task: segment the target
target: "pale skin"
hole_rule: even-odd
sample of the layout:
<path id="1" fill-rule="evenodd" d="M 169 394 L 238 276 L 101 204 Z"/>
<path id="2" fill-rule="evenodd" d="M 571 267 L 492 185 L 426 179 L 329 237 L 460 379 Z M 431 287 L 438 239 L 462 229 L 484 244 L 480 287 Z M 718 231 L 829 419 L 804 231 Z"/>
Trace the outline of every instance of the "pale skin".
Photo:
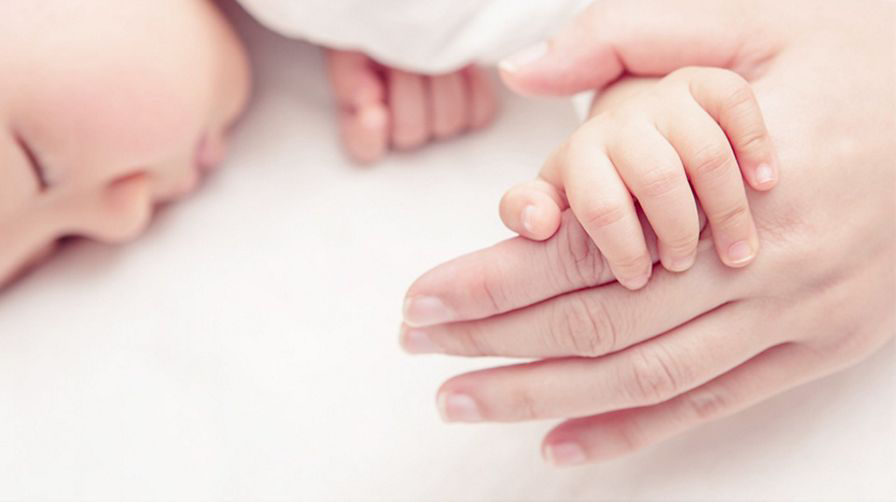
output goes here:
<path id="1" fill-rule="evenodd" d="M 498 107 L 497 97 L 484 71 L 476 65 L 470 65 L 459 70 L 439 75 L 425 75 L 380 64 L 361 52 L 341 50 L 324 49 L 329 82 L 336 102 L 343 144 L 347 153 L 356 161 L 363 164 L 373 163 L 385 156 L 388 152 L 413 150 L 431 142 L 450 138 L 486 127 L 495 117 Z"/>
<path id="2" fill-rule="evenodd" d="M 52 0 L 39 2 L 0 2 L 0 173 L 0 285 L 49 252 L 61 237 L 82 236 L 112 243 L 127 241 L 142 233 L 156 205 L 176 199 L 193 191 L 202 177 L 224 157 L 228 130 L 246 105 L 251 80 L 244 47 L 214 3 L 206 0 L 96 0 L 82 1 Z"/>
<path id="3" fill-rule="evenodd" d="M 774 191 L 746 192 L 762 251 L 747 268 L 729 268 L 716 258 L 709 234 L 701 237 L 694 267 L 682 274 L 655 267 L 652 281 L 636 292 L 617 284 L 608 262 L 570 211 L 564 213 L 558 232 L 542 243 L 519 237 L 441 265 L 418 279 L 408 291 L 401 342 L 408 350 L 470 356 L 492 355 L 538 359 L 534 362 L 482 370 L 450 379 L 438 390 L 437 403 L 445 421 L 464 422 L 566 419 L 544 437 L 541 454 L 554 465 L 573 465 L 611 459 L 738 411 L 788 389 L 855 364 L 880 348 L 896 334 L 896 192 L 896 65 L 893 52 L 896 17 L 893 3 L 741 0 L 726 2 L 609 0 L 583 13 L 576 24 L 555 38 L 547 55 L 504 74 L 509 86 L 522 93 L 559 95 L 609 86 L 622 74 L 660 77 L 687 66 L 715 66 L 737 71 L 753 88 L 778 155 L 780 180 Z M 655 86 L 643 81 L 622 83 L 627 86 Z M 602 100 L 625 90 L 617 85 Z"/>
<path id="4" fill-rule="evenodd" d="M 651 275 L 653 264 L 636 206 L 640 207 L 656 237 L 661 264 L 669 271 L 683 272 L 694 264 L 700 228 L 697 201 L 701 204 L 714 235 L 719 258 L 730 267 L 743 267 L 755 258 L 759 245 L 742 178 L 756 191 L 770 190 L 777 182 L 777 159 L 750 85 L 733 71 L 714 68 L 687 68 L 678 70 L 658 82 L 626 95 L 598 101 L 592 117 L 548 160 L 537 179 L 517 186 L 506 194 L 501 203 L 501 216 L 507 226 L 520 234 L 540 241 L 551 237 L 560 226 L 561 212 L 569 207 L 602 252 L 619 283 L 634 290 L 644 286 Z"/>

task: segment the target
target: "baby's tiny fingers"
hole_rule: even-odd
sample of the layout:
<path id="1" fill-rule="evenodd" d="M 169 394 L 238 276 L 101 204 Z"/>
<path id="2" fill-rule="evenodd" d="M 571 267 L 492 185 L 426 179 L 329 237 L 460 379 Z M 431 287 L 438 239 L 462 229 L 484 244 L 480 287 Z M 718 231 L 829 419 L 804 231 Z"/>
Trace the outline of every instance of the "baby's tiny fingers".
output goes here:
<path id="1" fill-rule="evenodd" d="M 774 187 L 778 179 L 778 162 L 774 147 L 766 127 L 761 110 L 751 87 L 742 77 L 731 71 L 713 68 L 691 69 L 697 78 L 693 78 L 690 83 L 691 93 L 699 104 L 717 121 L 726 134 L 735 153 L 741 170 L 751 187 L 757 190 L 768 190 Z"/>
<path id="2" fill-rule="evenodd" d="M 483 70 L 477 66 L 471 65 L 464 70 L 465 72 L 470 102 L 469 105 L 469 112 L 470 128 L 477 129 L 487 126 L 494 118 L 498 111 L 499 102 L 492 84 Z"/>
<path id="3" fill-rule="evenodd" d="M 503 197 L 500 204 L 500 215 L 503 222 L 508 228 L 525 237 L 535 240 L 545 240 L 554 235 L 559 227 L 562 211 L 567 208 L 564 199 L 556 187 L 542 179 L 534 179 L 520 184 L 510 189 Z"/>
<path id="4" fill-rule="evenodd" d="M 683 166 L 676 151 L 651 123 L 620 127 L 612 144 L 610 154 L 622 178 L 637 199 L 657 237 L 661 261 L 667 270 L 680 272 L 689 269 L 695 261 L 700 230 L 697 206 Z"/>
<path id="5" fill-rule="evenodd" d="M 717 123 L 697 103 L 690 103 L 690 109 L 679 109 L 658 123 L 658 127 L 678 152 L 711 227 L 718 254 L 724 264 L 731 267 L 741 267 L 750 263 L 758 253 L 759 244 L 754 222 L 750 210 L 742 177 L 729 142 Z"/>
<path id="6" fill-rule="evenodd" d="M 460 71 L 447 74 L 431 76 L 426 79 L 428 83 L 428 96 L 430 108 L 432 133 L 437 138 L 448 138 L 459 134 L 467 128 L 469 123 L 468 111 L 468 90 L 464 76 Z"/>
<path id="7" fill-rule="evenodd" d="M 602 143 L 602 133 L 598 127 L 591 131 L 586 125 L 575 134 L 566 147 L 559 150 L 545 168 L 542 173 L 551 172 L 551 166 L 564 165 L 562 170 L 563 182 L 570 206 L 577 218 L 603 254 L 618 281 L 628 289 L 639 289 L 647 283 L 651 275 L 653 262 L 650 257 L 645 238 L 631 195 L 606 152 Z"/>
<path id="8" fill-rule="evenodd" d="M 343 142 L 348 152 L 355 161 L 362 163 L 369 163 L 377 161 L 385 155 L 388 147 L 388 113 L 384 105 L 378 104 L 372 104 L 354 111 L 342 111 L 342 128 Z"/>

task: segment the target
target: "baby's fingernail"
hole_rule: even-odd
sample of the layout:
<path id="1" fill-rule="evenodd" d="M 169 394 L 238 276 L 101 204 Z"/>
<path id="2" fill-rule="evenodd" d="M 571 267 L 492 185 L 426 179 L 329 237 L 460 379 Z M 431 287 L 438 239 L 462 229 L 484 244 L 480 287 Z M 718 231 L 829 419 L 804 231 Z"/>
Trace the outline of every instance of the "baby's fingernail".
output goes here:
<path id="1" fill-rule="evenodd" d="M 501 61 L 498 66 L 501 70 L 512 73 L 517 71 L 521 68 L 530 64 L 540 59 L 548 53 L 548 44 L 544 41 L 519 51 Z"/>
<path id="2" fill-rule="evenodd" d="M 753 258 L 754 253 L 752 247 L 749 242 L 744 240 L 745 241 L 739 241 L 733 244 L 728 248 L 727 254 L 731 264 L 736 265 L 748 262 Z"/>
<path id="3" fill-rule="evenodd" d="M 670 264 L 672 271 L 680 272 L 688 270 L 695 262 L 696 257 L 694 254 L 684 257 L 677 257 L 672 260 Z"/>
<path id="4" fill-rule="evenodd" d="M 776 177 L 775 172 L 771 165 L 763 163 L 758 166 L 755 171 L 755 181 L 757 185 L 765 185 L 774 181 Z"/>
<path id="5" fill-rule="evenodd" d="M 545 446 L 545 456 L 549 463 L 556 466 L 565 466 L 580 465 L 587 462 L 587 456 L 581 445 L 575 442 L 562 442 Z"/>
<path id="6" fill-rule="evenodd" d="M 429 334 L 421 330 L 415 329 L 409 329 L 403 325 L 401 336 L 401 343 L 403 348 L 408 352 L 414 354 L 441 353 L 443 349 L 433 341 Z"/>
<path id="7" fill-rule="evenodd" d="M 649 280 L 651 274 L 649 270 L 648 272 L 637 277 L 624 281 L 625 286 L 630 289 L 639 289 L 646 285 Z"/>
<path id="8" fill-rule="evenodd" d="M 525 230 L 531 234 L 534 233 L 535 223 L 537 209 L 534 205 L 530 204 L 525 206 L 522 212 L 521 218 L 522 224 Z"/>
<path id="9" fill-rule="evenodd" d="M 440 414 L 443 420 L 447 422 L 478 422 L 482 420 L 482 416 L 476 403 L 471 397 L 465 394 L 449 393 L 441 393 L 438 397 L 438 406 Z"/>
<path id="10" fill-rule="evenodd" d="M 452 310 L 443 302 L 438 298 L 430 296 L 423 296 L 419 297 L 410 297 L 405 300 L 403 316 L 405 323 L 413 327 L 428 326 L 451 321 L 455 318 Z"/>

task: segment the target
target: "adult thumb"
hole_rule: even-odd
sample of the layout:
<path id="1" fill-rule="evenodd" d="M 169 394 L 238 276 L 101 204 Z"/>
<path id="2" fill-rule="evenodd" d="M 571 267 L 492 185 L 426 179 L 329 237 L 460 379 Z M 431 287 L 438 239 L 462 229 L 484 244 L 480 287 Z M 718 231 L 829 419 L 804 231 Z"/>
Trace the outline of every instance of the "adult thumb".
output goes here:
<path id="1" fill-rule="evenodd" d="M 579 15 L 574 22 L 552 39 L 514 54 L 499 64 L 502 78 L 511 89 L 523 95 L 566 95 L 582 91 L 604 88 L 626 73 L 639 76 L 663 76 L 681 67 L 694 65 L 732 68 L 742 56 L 749 16 L 743 2 L 707 2 L 703 0 L 672 1 L 668 0 L 605 0 L 594 4 Z"/>

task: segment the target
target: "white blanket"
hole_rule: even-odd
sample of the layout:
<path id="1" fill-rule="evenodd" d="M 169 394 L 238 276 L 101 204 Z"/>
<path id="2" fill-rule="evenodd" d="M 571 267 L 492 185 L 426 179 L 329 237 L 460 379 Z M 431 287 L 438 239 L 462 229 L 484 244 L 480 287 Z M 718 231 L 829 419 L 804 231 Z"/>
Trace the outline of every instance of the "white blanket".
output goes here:
<path id="1" fill-rule="evenodd" d="M 264 25 L 286 36 L 305 39 L 329 47 L 361 50 L 382 63 L 418 72 L 439 73 L 450 71 L 474 61 L 492 63 L 514 51 L 541 40 L 570 20 L 579 8 L 590 2 L 581 0 L 238 0 L 244 7 Z"/>

